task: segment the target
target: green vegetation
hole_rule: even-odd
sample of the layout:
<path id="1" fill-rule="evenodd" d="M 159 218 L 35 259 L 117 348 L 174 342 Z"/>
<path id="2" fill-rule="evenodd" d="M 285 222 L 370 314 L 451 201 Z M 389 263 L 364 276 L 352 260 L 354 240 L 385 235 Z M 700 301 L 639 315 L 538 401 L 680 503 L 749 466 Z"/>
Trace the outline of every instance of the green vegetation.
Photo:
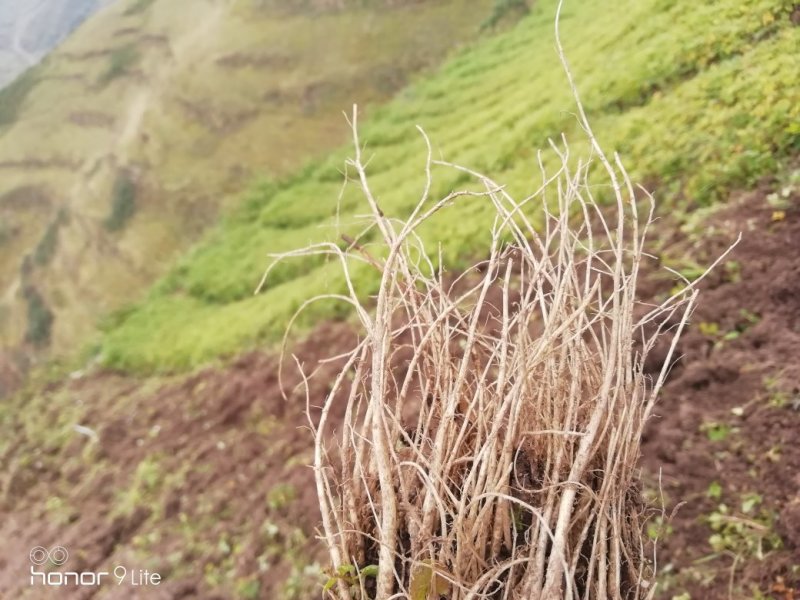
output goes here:
<path id="1" fill-rule="evenodd" d="M 775 408 L 783 408 L 789 405 L 791 398 L 790 394 L 785 390 L 782 381 L 781 374 L 775 374 L 777 375 L 767 376 L 764 380 L 764 385 L 766 389 L 768 406 Z"/>
<path id="2" fill-rule="evenodd" d="M 732 432 L 737 434 L 738 430 L 725 423 L 712 422 L 702 423 L 700 430 L 705 432 L 709 440 L 713 442 L 722 442 L 726 440 Z"/>
<path id="3" fill-rule="evenodd" d="M 57 248 L 58 242 L 59 231 L 61 227 L 68 219 L 68 213 L 65 209 L 61 209 L 54 221 L 50 223 L 44 235 L 35 248 L 33 256 L 33 260 L 37 266 L 44 266 L 50 262 Z"/>
<path id="4" fill-rule="evenodd" d="M 747 494 L 742 498 L 741 509 L 738 513 L 724 504 L 720 504 L 707 518 L 707 523 L 714 533 L 709 537 L 709 542 L 713 550 L 719 553 L 728 552 L 739 558 L 755 558 L 762 561 L 769 551 L 781 548 L 782 542 L 780 536 L 775 532 L 773 527 L 775 515 L 769 511 L 759 508 L 763 498 L 757 494 Z"/>
<path id="5" fill-rule="evenodd" d="M 105 86 L 115 79 L 127 75 L 131 69 L 139 60 L 140 56 L 137 49 L 134 45 L 130 44 L 114 49 L 111 53 L 109 57 L 107 66 L 98 79 L 98 85 Z"/>
<path id="6" fill-rule="evenodd" d="M 33 251 L 61 205 L 80 207 L 80 212 L 107 220 L 116 173 L 99 156 L 116 156 L 120 165 L 142 165 L 135 178 L 138 191 L 134 217 L 123 224 L 125 235 L 109 241 L 117 248 L 87 242 L 85 227 L 61 228 L 51 265 L 60 262 L 59 255 L 83 247 L 78 272 L 30 270 L 30 280 L 51 302 L 54 314 L 52 355 L 70 354 L 96 334 L 97 317 L 142 299 L 149 285 L 169 270 L 173 258 L 184 254 L 222 214 L 229 214 L 254 177 L 281 177 L 342 145 L 348 137 L 340 112 L 356 98 L 367 115 L 424 72 L 435 68 L 455 47 L 476 43 L 478 26 L 495 0 L 427 0 L 420 2 L 294 0 L 214 2 L 122 0 L 89 19 L 24 80 L 1 93 L 0 112 L 8 122 L 0 127 L 0 244 L 0 281 L 13 282 L 27 253 L 34 268 Z M 8 347 L 22 346 L 25 331 L 10 319 L 1 319 L 0 340 Z M 22 296 L 7 299 L 8 314 L 21 314 L 25 308 Z M 251 292 L 251 282 L 232 277 L 238 298 Z M 295 215 L 286 214 L 285 227 L 294 228 Z M 97 294 L 79 288 L 90 280 Z M 328 187 L 318 199 L 321 207 L 327 202 Z M 141 189 L 158 201 L 145 203 Z M 252 261 L 260 272 L 263 255 Z M 33 93 L 22 93 L 35 83 Z"/>
<path id="7" fill-rule="evenodd" d="M 481 30 L 490 29 L 496 27 L 499 23 L 513 14 L 528 14 L 530 10 L 527 0 L 496 0 L 491 13 L 481 25 Z"/>
<path id="8" fill-rule="evenodd" d="M 659 181 L 657 192 L 662 209 L 679 210 L 722 202 L 734 188 L 752 185 L 800 148 L 800 91 L 796 84 L 796 52 L 800 31 L 789 18 L 793 3 L 782 0 L 700 3 L 628 0 L 611 5 L 595 1 L 566 6 L 561 33 L 590 119 L 603 146 L 619 151 L 638 181 Z M 295 259 L 278 267 L 260 296 L 251 295 L 269 261 L 267 255 L 357 233 L 361 198 L 356 185 L 348 185 L 342 194 L 340 222 L 334 220 L 343 164 L 352 151 L 348 146 L 254 196 L 239 213 L 230 217 L 153 290 L 147 299 L 106 335 L 103 348 L 106 364 L 137 371 L 185 369 L 254 344 L 278 339 L 299 303 L 315 294 L 340 292 L 343 284 L 332 265 L 318 259 Z M 529 16 L 509 32 L 490 38 L 452 58 L 437 74 L 410 87 L 393 103 L 375 111 L 361 127 L 361 136 L 373 158 L 369 165 L 373 191 L 386 214 L 403 216 L 416 201 L 423 186 L 424 142 L 412 126 L 418 122 L 431 137 L 435 155 L 486 172 L 519 197 L 537 187 L 536 149 L 546 147 L 548 137 L 565 131 L 574 156 L 588 154 L 573 115 L 573 103 L 553 47 L 554 0 L 535 3 Z M 457 219 L 446 210 L 421 231 L 428 241 L 441 240 L 444 260 L 453 267 L 485 248 L 488 207 L 478 199 L 460 203 Z M 465 178 L 445 169 L 434 170 L 433 197 L 468 184 Z M 362 290 L 374 289 L 375 275 L 370 268 L 354 266 L 353 277 Z M 303 316 L 302 327 L 343 309 L 319 304 Z"/>
<path id="9" fill-rule="evenodd" d="M 136 185 L 130 174 L 124 172 L 117 176 L 112 192 L 110 213 L 105 222 L 106 228 L 111 231 L 117 231 L 122 229 L 132 217 L 136 210 Z"/>
<path id="10" fill-rule="evenodd" d="M 278 484 L 271 489 L 267 495 L 267 505 L 272 512 L 280 511 L 290 504 L 296 498 L 296 491 L 291 484 Z"/>
<path id="11" fill-rule="evenodd" d="M 25 102 L 31 92 L 38 82 L 38 77 L 39 69 L 32 68 L 26 71 L 10 84 L 0 90 L 0 129 L 4 128 L 14 123 L 18 116 L 20 109 Z"/>
<path id="12" fill-rule="evenodd" d="M 145 12 L 156 0 L 135 0 L 122 12 L 126 16 L 130 16 L 139 14 Z"/>
<path id="13" fill-rule="evenodd" d="M 164 473 L 158 456 L 148 456 L 139 463 L 133 475 L 130 486 L 119 493 L 115 509 L 120 515 L 131 515 L 138 507 L 147 506 L 162 485 Z"/>
<path id="14" fill-rule="evenodd" d="M 334 572 L 328 576 L 322 590 L 327 592 L 335 587 L 340 580 L 348 586 L 352 593 L 357 595 L 361 584 L 368 578 L 377 578 L 378 570 L 378 565 L 368 565 L 360 569 L 351 564 L 343 564 Z M 428 594 L 426 593 L 422 598 L 427 598 Z"/>
<path id="15" fill-rule="evenodd" d="M 27 303 L 27 318 L 26 341 L 34 345 L 40 347 L 45 346 L 50 342 L 51 332 L 54 317 L 44 300 L 37 290 L 32 287 L 26 287 L 24 291 L 24 296 Z"/>

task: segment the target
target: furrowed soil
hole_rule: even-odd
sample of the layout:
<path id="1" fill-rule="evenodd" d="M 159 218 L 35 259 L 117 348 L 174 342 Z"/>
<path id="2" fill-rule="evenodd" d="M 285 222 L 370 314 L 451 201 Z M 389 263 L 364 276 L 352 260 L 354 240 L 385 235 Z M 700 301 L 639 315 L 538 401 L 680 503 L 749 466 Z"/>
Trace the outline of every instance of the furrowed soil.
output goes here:
<path id="1" fill-rule="evenodd" d="M 0 498 L 0 536 L 7 544 L 0 556 L 0 598 L 41 598 L 41 588 L 29 588 L 30 549 L 60 545 L 70 551 L 69 571 L 110 571 L 117 565 L 159 573 L 165 582 L 148 590 L 112 585 L 96 590 L 68 587 L 59 598 L 157 598 L 314 597 L 304 592 L 319 588 L 320 574 L 300 576 L 316 556 L 322 558 L 314 537 L 319 511 L 310 463 L 313 459 L 304 392 L 297 388 L 301 381 L 293 364 L 283 382 L 287 398 L 282 397 L 276 357 L 251 352 L 224 368 L 210 368 L 174 381 L 147 383 L 109 373 L 99 373 L 52 386 L 48 395 L 66 394 L 85 408 L 76 422 L 94 432 L 97 438 L 75 432 L 61 450 L 46 442 L 32 453 L 24 430 L 2 458 L 3 483 Z M 312 365 L 355 340 L 350 327 L 340 324 L 320 326 L 312 340 L 294 349 L 304 364 Z M 311 398 L 323 398 L 339 365 L 335 362 L 320 367 L 309 388 Z M 43 420 L 55 425 L 60 417 L 45 406 Z"/>
<path id="2" fill-rule="evenodd" d="M 314 536 L 320 513 L 311 469 L 312 447 L 301 380 L 290 358 L 285 365 L 282 397 L 275 356 L 252 352 L 230 364 L 171 379 L 140 380 L 107 372 L 75 373 L 42 391 L 17 396 L 16 402 L 37 404 L 36 418 L 25 418 L 19 405 L 9 412 L 15 434 L 0 455 L 0 536 L 6 545 L 0 556 L 0 598 L 41 598 L 42 589 L 29 587 L 30 549 L 60 545 L 70 550 L 69 570 L 111 570 L 116 565 L 159 572 L 165 581 L 152 589 L 110 585 L 97 589 L 59 589 L 58 598 L 319 598 L 326 557 Z M 671 233 L 671 223 L 661 223 L 662 260 L 673 267 L 680 263 L 710 264 L 742 232 L 743 240 L 720 267 L 700 283 L 700 303 L 678 348 L 679 361 L 673 367 L 643 444 L 643 479 L 647 494 L 663 498 L 669 522 L 648 530 L 659 537 L 660 598 L 800 598 L 800 363 L 800 210 L 777 211 L 766 202 L 766 188 L 736 200 L 701 224 L 696 233 Z M 308 370 L 318 369 L 309 384 L 312 419 L 341 363 L 318 361 L 350 349 L 357 338 L 347 323 L 326 323 L 307 341 L 292 349 Z M 676 283 L 652 274 L 642 286 L 646 298 L 659 299 Z M 657 352 L 649 368 L 660 367 Z M 342 421 L 342 414 L 332 414 L 334 424 Z"/>
<path id="3" fill-rule="evenodd" d="M 668 513 L 675 512 L 669 525 L 662 529 L 659 558 L 665 599 L 687 590 L 693 598 L 800 598 L 800 344 L 800 216 L 795 195 L 791 210 L 775 210 L 765 200 L 765 190 L 744 196 L 703 225 L 703 232 L 696 240 L 679 240 L 668 252 L 674 256 L 681 254 L 701 264 L 711 264 L 741 232 L 743 239 L 726 260 L 700 284 L 701 294 L 690 328 L 679 344 L 680 359 L 673 369 L 643 443 L 643 467 L 652 490 L 658 489 L 659 474 Z"/>

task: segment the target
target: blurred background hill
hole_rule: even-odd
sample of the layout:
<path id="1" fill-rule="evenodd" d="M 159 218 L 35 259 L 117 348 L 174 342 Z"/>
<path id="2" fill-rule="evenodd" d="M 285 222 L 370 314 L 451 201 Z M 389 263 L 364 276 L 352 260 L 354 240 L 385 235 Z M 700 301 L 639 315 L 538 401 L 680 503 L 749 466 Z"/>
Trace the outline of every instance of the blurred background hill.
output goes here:
<path id="1" fill-rule="evenodd" d="M 90 15 L 113 0 L 33 0 L 22 2 L 11 0 L 4 0 L 0 5 L 0 87 L 5 86 L 23 71 L 35 64 L 67 36 Z"/>
<path id="2" fill-rule="evenodd" d="M 0 92 L 0 339 L 7 371 L 24 371 L 37 357 L 59 355 L 90 338 L 101 315 L 141 298 L 149 283 L 235 203 L 255 179 L 277 179 L 346 140 L 341 110 L 357 100 L 367 107 L 388 99 L 419 72 L 434 67 L 453 46 L 470 42 L 488 11 L 490 0 L 411 3 L 267 2 L 248 0 L 135 0 L 113 3 L 77 30 L 63 45 Z M 65 27 L 95 4 L 57 3 L 23 3 L 31 10 L 41 5 L 41 17 Z M 25 25 L 22 15 L 8 15 Z"/>

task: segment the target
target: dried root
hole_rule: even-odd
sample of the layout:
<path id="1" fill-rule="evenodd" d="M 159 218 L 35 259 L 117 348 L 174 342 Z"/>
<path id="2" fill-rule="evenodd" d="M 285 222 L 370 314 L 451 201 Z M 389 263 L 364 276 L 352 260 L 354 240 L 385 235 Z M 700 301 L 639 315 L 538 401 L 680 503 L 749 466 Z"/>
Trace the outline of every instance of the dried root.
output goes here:
<path id="1" fill-rule="evenodd" d="M 354 306 L 364 332 L 326 398 L 319 419 L 310 419 L 316 440 L 314 465 L 325 539 L 333 565 L 328 594 L 342 599 L 389 598 L 597 599 L 646 598 L 654 594 L 652 561 L 647 558 L 636 468 L 642 432 L 671 362 L 670 358 L 697 296 L 692 284 L 657 307 L 641 308 L 635 294 L 653 208 L 652 198 L 642 190 L 637 194 L 618 157 L 607 158 L 592 133 L 576 93 L 581 123 L 591 142 L 594 160 L 613 193 L 610 221 L 594 201 L 588 181 L 589 161 L 572 168 L 565 138 L 550 147 L 561 158 L 558 171 L 544 176 L 538 192 L 518 202 L 489 177 L 432 158 L 428 143 L 427 182 L 420 201 L 406 221 L 387 218 L 370 189 L 359 142 L 355 108 L 351 122 L 356 155 L 350 162 L 370 210 L 370 224 L 379 230 L 382 250 L 368 254 L 355 240 L 344 250 L 331 243 L 302 251 L 339 257 L 350 292 L 340 297 Z M 479 196 L 495 208 L 489 257 L 454 281 L 448 280 L 415 231 L 436 212 L 459 202 L 460 196 Z M 482 192 L 457 192 L 437 201 L 429 197 L 433 166 L 464 170 L 482 185 Z M 380 270 L 381 283 L 374 305 L 368 309 L 348 274 L 353 258 Z M 642 370 L 647 353 L 668 329 L 673 340 L 660 375 L 648 378 Z M 330 430 L 329 414 L 334 403 L 346 403 L 345 424 L 336 432 Z M 544 214 L 544 226 L 535 228 L 528 216 L 536 211 Z"/>

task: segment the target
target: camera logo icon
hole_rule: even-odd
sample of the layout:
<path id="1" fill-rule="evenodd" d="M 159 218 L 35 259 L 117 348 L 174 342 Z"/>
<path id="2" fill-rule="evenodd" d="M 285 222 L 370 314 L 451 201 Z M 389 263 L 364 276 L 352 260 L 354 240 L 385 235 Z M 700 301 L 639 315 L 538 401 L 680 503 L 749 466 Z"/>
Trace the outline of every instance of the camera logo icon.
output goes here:
<path id="1" fill-rule="evenodd" d="M 32 548 L 29 555 L 31 563 L 35 565 L 45 565 L 48 561 L 57 566 L 60 566 L 66 563 L 69 557 L 68 551 L 62 546 L 55 546 L 49 549 L 39 546 Z"/>

